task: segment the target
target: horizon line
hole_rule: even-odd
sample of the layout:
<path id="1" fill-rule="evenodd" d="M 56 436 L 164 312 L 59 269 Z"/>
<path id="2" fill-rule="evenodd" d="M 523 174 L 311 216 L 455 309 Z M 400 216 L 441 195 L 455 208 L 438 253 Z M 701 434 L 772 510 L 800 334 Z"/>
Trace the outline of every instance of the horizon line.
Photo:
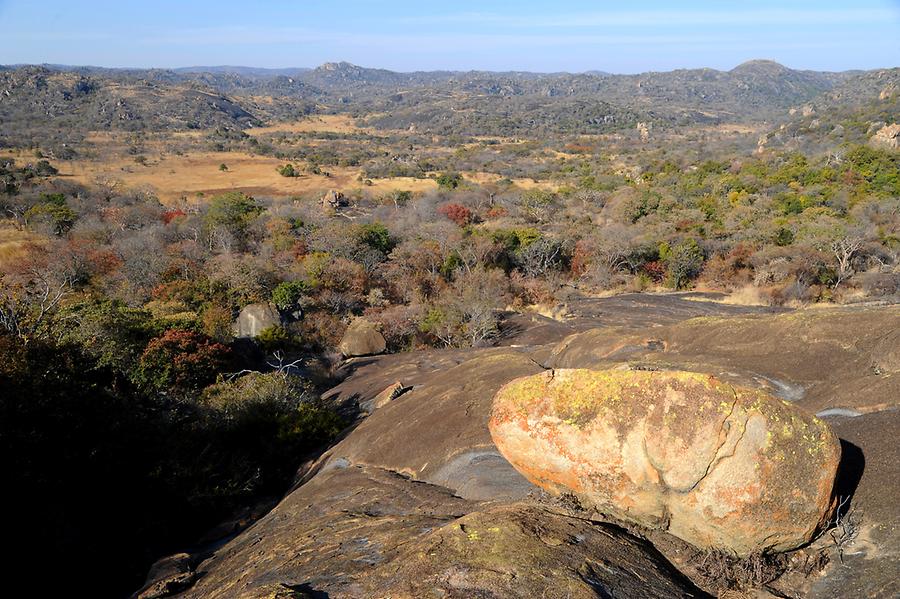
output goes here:
<path id="1" fill-rule="evenodd" d="M 835 73 L 860 72 L 896 69 L 900 66 L 886 66 L 870 68 L 861 67 L 836 70 L 827 70 L 800 68 L 794 68 L 774 59 L 762 58 L 744 60 L 729 69 L 719 69 L 712 67 L 681 67 L 664 70 L 651 70 L 628 72 L 615 72 L 597 68 L 579 71 L 558 70 L 554 71 L 533 71 L 525 69 L 504 69 L 500 70 L 475 68 L 461 69 L 443 68 L 408 70 L 396 70 L 384 67 L 364 66 L 344 60 L 326 61 L 315 66 L 285 66 L 277 67 L 230 64 L 197 64 L 181 66 L 107 66 L 95 64 L 71 64 L 47 62 L 25 62 L 5 64 L 0 63 L 0 68 L 40 67 L 66 69 L 99 69 L 113 71 L 179 71 L 194 70 L 198 72 L 209 72 L 204 69 L 251 69 L 263 71 L 315 71 L 327 65 L 346 65 L 367 70 L 379 70 L 399 74 L 438 73 L 518 73 L 540 75 L 556 75 L 560 74 L 579 75 L 601 73 L 611 75 L 634 75 L 652 73 L 669 73 L 679 71 L 693 71 L 708 70 L 727 73 L 750 63 L 771 63 L 789 70 L 801 72 Z"/>

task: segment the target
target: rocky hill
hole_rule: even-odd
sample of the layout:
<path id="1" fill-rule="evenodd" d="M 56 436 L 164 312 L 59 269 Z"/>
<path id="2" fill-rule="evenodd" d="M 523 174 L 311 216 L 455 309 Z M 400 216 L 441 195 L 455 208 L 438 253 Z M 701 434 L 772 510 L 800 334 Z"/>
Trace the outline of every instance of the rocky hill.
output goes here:
<path id="1" fill-rule="evenodd" d="M 327 63 L 317 68 L 265 70 L 241 67 L 199 67 L 171 70 L 102 69 L 89 67 L 21 66 L 0 69 L 0 121 L 8 140 L 10 131 L 65 126 L 80 129 L 141 130 L 207 128 L 244 128 L 291 118 L 316 110 L 371 115 L 365 123 L 376 127 L 471 135 L 518 135 L 525 131 L 536 133 L 594 133 L 633 128 L 638 120 L 659 125 L 770 121 L 782 117 L 789 107 L 815 101 L 846 101 L 873 96 L 895 84 L 889 71 L 832 73 L 793 70 L 769 61 L 751 61 L 728 71 L 696 69 L 626 75 L 549 73 L 433 72 L 401 73 L 343 63 Z"/>
<path id="2" fill-rule="evenodd" d="M 506 320 L 503 348 L 435 351 L 352 359 L 344 366 L 347 379 L 326 395 L 337 405 L 356 406 L 368 416 L 320 459 L 301 468 L 295 488 L 271 512 L 234 539 L 208 553 L 184 554 L 160 561 L 141 596 L 228 597 L 536 597 L 771 597 L 896 596 L 900 515 L 891 496 L 899 462 L 896 444 L 883 442 L 898 432 L 897 398 L 900 394 L 900 363 L 897 358 L 900 311 L 895 307 L 861 307 L 795 312 L 720 304 L 710 295 L 621 296 L 602 300 L 572 297 L 565 321 L 519 315 Z M 716 375 L 725 384 L 760 390 L 780 398 L 776 404 L 801 416 L 783 426 L 831 428 L 841 440 L 841 464 L 834 491 L 839 527 L 799 551 L 742 562 L 686 544 L 668 518 L 638 526 L 596 511 L 573 495 L 549 496 L 526 480 L 499 452 L 487 429 L 494 395 L 506 383 L 519 377 L 574 367 L 651 375 L 677 370 Z M 777 425 L 778 446 L 788 453 L 813 437 L 786 433 Z M 398 382 L 412 390 L 374 402 L 380 391 Z M 741 522 L 752 531 L 754 516 L 774 525 L 764 511 Z M 660 471 L 663 477 L 677 476 L 678 465 Z M 748 420 L 739 436 L 755 434 Z"/>

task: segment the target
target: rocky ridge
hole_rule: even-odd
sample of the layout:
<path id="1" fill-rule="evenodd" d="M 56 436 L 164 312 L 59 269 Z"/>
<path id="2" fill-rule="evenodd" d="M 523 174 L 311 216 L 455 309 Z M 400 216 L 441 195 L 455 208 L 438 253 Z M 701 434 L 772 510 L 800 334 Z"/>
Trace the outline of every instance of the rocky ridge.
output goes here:
<path id="1" fill-rule="evenodd" d="M 602 300 L 574 297 L 567 303 L 571 317 L 559 322 L 535 315 L 510 315 L 505 324 L 505 347 L 408 353 L 351 359 L 345 365 L 347 379 L 327 395 L 328 400 L 347 407 L 369 405 L 373 411 L 317 461 L 302 468 L 295 487 L 277 507 L 236 538 L 207 554 L 194 554 L 190 569 L 193 585 L 179 594 L 186 597 L 340 596 L 345 597 L 494 596 L 512 597 L 619 596 L 625 597 L 688 596 L 742 592 L 811 597 L 858 596 L 888 597 L 896 594 L 900 515 L 890 499 L 898 461 L 896 445 L 881 442 L 897 428 L 900 373 L 891 359 L 892 332 L 900 328 L 900 308 L 871 306 L 774 313 L 767 308 L 724 305 L 703 294 L 619 296 Z M 488 430 L 493 395 L 510 380 L 571 366 L 594 369 L 618 368 L 703 371 L 726 383 L 768 390 L 807 414 L 842 411 L 823 417 L 842 440 L 843 455 L 835 495 L 863 517 L 855 538 L 840 545 L 829 534 L 787 557 L 773 574 L 742 579 L 737 569 L 709 568 L 715 554 L 703 554 L 672 535 L 612 519 L 566 495 L 551 500 L 519 474 L 499 452 Z M 372 399 L 397 381 L 412 389 L 374 409 Z M 755 562 L 753 572 L 771 572 L 762 562 Z M 818 573 L 822 560 L 831 562 Z"/>

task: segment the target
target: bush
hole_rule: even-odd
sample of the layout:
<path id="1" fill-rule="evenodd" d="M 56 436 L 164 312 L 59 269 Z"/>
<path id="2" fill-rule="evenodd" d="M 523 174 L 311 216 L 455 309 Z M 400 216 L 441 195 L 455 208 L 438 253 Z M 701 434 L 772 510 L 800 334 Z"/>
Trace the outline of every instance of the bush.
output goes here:
<path id="1" fill-rule="evenodd" d="M 438 186 L 449 191 L 451 191 L 459 187 L 463 179 L 461 174 L 454 172 L 445 172 L 438 176 L 436 179 Z"/>
<path id="2" fill-rule="evenodd" d="M 178 330 L 168 330 L 160 336 L 150 341 L 141 356 L 134 379 L 143 387 L 151 390 L 181 393 L 196 392 L 215 380 L 218 373 L 224 370 L 229 363 L 231 350 L 200 333 Z"/>
<path id="3" fill-rule="evenodd" d="M 694 238 L 688 238 L 675 246 L 670 250 L 660 253 L 666 264 L 666 284 L 675 289 L 681 289 L 685 287 L 700 273 L 704 263 L 704 253 Z"/>
<path id="4" fill-rule="evenodd" d="M 299 340 L 284 327 L 276 325 L 265 329 L 260 332 L 256 339 L 264 351 L 271 353 L 278 351 L 287 351 L 293 349 L 299 344 Z"/>
<path id="5" fill-rule="evenodd" d="M 469 224 L 473 221 L 473 214 L 471 210 L 464 206 L 454 203 L 449 203 L 438 208 L 438 213 L 444 216 L 459 226 L 463 227 Z"/>
<path id="6" fill-rule="evenodd" d="M 281 166 L 276 169 L 281 176 L 286 177 L 296 177 L 300 176 L 299 170 L 295 168 L 293 164 L 286 164 Z"/>
<path id="7" fill-rule="evenodd" d="M 303 281 L 285 281 L 278 284 L 272 292 L 271 299 L 278 309 L 286 312 L 296 309 L 300 304 L 301 299 L 309 290 L 309 285 Z"/>

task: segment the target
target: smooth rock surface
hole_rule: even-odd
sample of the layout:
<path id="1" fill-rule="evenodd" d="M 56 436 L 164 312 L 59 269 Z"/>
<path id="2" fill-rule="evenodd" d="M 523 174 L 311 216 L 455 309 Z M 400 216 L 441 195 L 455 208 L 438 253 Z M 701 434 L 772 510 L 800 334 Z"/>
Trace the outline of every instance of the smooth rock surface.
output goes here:
<path id="1" fill-rule="evenodd" d="M 372 322 L 358 317 L 350 324 L 340 342 L 339 349 L 345 357 L 365 356 L 379 354 L 385 351 L 386 347 L 385 339 Z"/>
<path id="2" fill-rule="evenodd" d="M 698 547 L 722 548 L 743 557 L 768 550 L 784 551 L 798 547 L 811 539 L 828 517 L 833 503 L 832 490 L 841 454 L 838 438 L 823 422 L 762 391 L 730 386 L 709 375 L 690 372 L 562 369 L 520 378 L 505 385 L 495 396 L 490 424 L 491 435 L 502 454 L 530 481 L 554 493 L 574 493 L 604 513 L 651 528 L 664 530 Z"/>
<path id="3" fill-rule="evenodd" d="M 264 330 L 271 327 L 280 325 L 282 322 L 281 316 L 278 310 L 273 304 L 267 303 L 259 303 L 245 306 L 241 311 L 233 326 L 233 330 L 235 337 L 242 338 L 255 338 Z"/>

